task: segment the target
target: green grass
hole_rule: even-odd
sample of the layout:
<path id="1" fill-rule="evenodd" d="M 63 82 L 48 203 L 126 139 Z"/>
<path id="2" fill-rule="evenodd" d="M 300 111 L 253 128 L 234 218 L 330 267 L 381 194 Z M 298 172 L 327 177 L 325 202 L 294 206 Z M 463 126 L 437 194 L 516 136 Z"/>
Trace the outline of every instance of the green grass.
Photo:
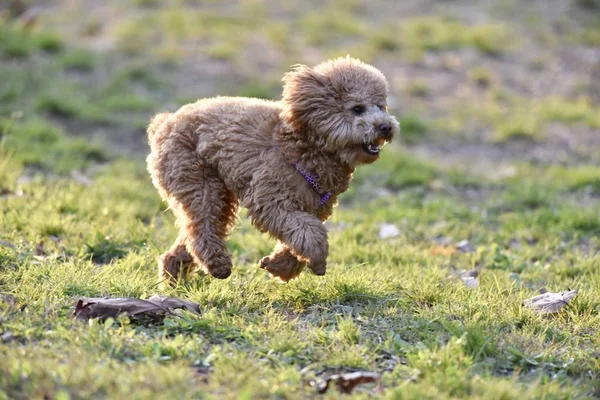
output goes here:
<path id="1" fill-rule="evenodd" d="M 438 51 L 454 49 L 464 47 L 470 47 L 484 54 L 494 56 L 500 55 L 513 49 L 515 44 L 515 39 L 508 26 L 500 24 L 476 25 L 468 25 L 454 19 L 434 16 L 416 17 L 408 19 L 400 25 L 399 35 L 401 43 L 408 50 L 413 52 L 426 51 Z"/>
<path id="2" fill-rule="evenodd" d="M 43 178 L 19 184 L 13 172 L 24 165 L 14 157 L 0 167 L 8 188 L 20 188 L 26 195 L 3 198 L 0 239 L 13 244 L 14 248 L 1 247 L 0 293 L 15 295 L 18 303 L 15 307 L 0 302 L 2 333 L 10 332 L 12 340 L 1 344 L 0 389 L 9 397 L 23 398 L 44 395 L 82 397 L 149 397 L 154 393 L 175 397 L 190 395 L 307 397 L 315 394 L 304 382 L 322 371 L 371 370 L 382 372 L 385 395 L 413 398 L 433 397 L 482 398 L 504 393 L 507 398 L 527 397 L 572 398 L 597 390 L 597 384 L 588 378 L 588 371 L 598 372 L 597 335 L 589 333 L 600 328 L 598 272 L 590 255 L 572 250 L 578 240 L 587 239 L 597 244 L 600 221 L 595 213 L 561 203 L 559 192 L 541 183 L 521 194 L 519 184 L 505 186 L 507 210 L 486 202 L 487 215 L 472 210 L 451 194 L 405 190 L 394 196 L 344 206 L 335 212 L 332 224 L 345 223 L 344 230 L 332 230 L 329 270 L 325 278 L 307 274 L 287 284 L 279 284 L 255 266 L 256 260 L 269 251 L 273 241 L 255 231 L 244 216 L 229 242 L 236 259 L 234 276 L 223 282 L 203 276 L 165 293 L 195 301 L 201 304 L 201 316 L 168 317 L 163 326 L 146 327 L 132 324 L 127 320 L 83 323 L 69 318 L 76 296 L 148 296 L 158 290 L 155 284 L 155 258 L 175 238 L 175 229 L 144 172 L 141 162 L 114 161 L 97 171 L 89 188 L 67 178 Z M 382 186 L 424 188 L 428 180 L 444 173 L 405 155 L 391 154 L 376 167 L 363 169 L 353 184 L 360 186 L 387 170 Z M 543 285 L 552 290 L 579 288 L 581 294 L 562 316 L 544 319 L 521 307 L 519 303 Z M 460 239 L 469 238 L 477 251 L 448 257 L 432 254 L 437 234 Z M 458 270 L 483 265 L 479 289 L 469 290 L 457 280 L 446 280 L 452 273 L 448 263 Z M 400 226 L 401 235 L 389 241 L 378 239 L 378 225 L 388 221 Z M 52 143 L 61 139 L 59 132 L 40 130 L 31 140 Z M 44 240 L 46 257 L 35 256 L 33 249 Z M 511 238 L 521 239 L 522 248 L 504 248 Z M 356 392 L 366 396 L 373 386 L 365 386 Z M 3 151 L 15 150 L 9 140 Z M 537 242 L 524 242 L 533 235 Z"/>
<path id="3" fill-rule="evenodd" d="M 91 165 L 108 160 L 108 156 L 103 148 L 98 145 L 91 145 L 88 140 L 67 138 L 60 128 L 44 119 L 27 121 L 0 120 L 0 127 L 2 135 L 2 142 L 5 146 L 5 155 L 27 167 L 44 172 L 65 173 L 75 169 L 83 169 Z"/>
<path id="4" fill-rule="evenodd" d="M 154 393 L 178 398 L 188 395 L 307 397 L 316 393 L 304 382 L 326 371 L 370 370 L 380 372 L 386 396 L 482 398 L 502 393 L 508 398 L 545 396 L 551 398 L 583 397 L 598 388 L 587 372 L 599 372 L 597 335 L 589 334 L 600 328 L 597 257 L 576 247 L 583 241 L 593 248 L 599 247 L 600 219 L 593 209 L 562 200 L 575 192 L 599 185 L 597 167 L 523 167 L 516 176 L 494 184 L 482 177 L 477 184 L 497 194 L 480 200 L 476 208 L 462 199 L 460 192 L 435 189 L 437 180 L 453 185 L 478 180 L 458 172 L 447 171 L 388 145 L 378 163 L 360 169 L 331 222 L 329 270 L 325 278 L 307 274 L 287 284 L 279 284 L 256 267 L 256 260 L 269 252 L 273 242 L 252 228 L 244 213 L 228 244 L 236 262 L 234 276 L 223 282 L 202 275 L 165 293 L 199 302 L 202 316 L 170 317 L 160 326 L 136 325 L 127 320 L 83 323 L 69 318 L 77 296 L 120 296 L 145 297 L 157 292 L 155 258 L 170 245 L 176 234 L 172 216 L 165 211 L 139 160 L 108 159 L 99 149 L 66 138 L 64 131 L 45 120 L 4 121 L 0 169 L 2 188 L 13 194 L 1 199 L 0 240 L 14 247 L 0 246 L 0 293 L 15 296 L 17 305 L 0 302 L 4 343 L 0 343 L 0 353 L 7 362 L 0 364 L 0 388 L 8 398 L 28 398 L 44 395 L 75 398 L 132 396 L 146 399 Z M 581 294 L 560 317 L 542 318 L 521 307 L 520 302 L 544 285 L 551 290 L 578 288 Z M 435 252 L 439 236 L 471 241 L 475 252 L 443 255 Z M 471 269 L 482 266 L 479 288 L 470 290 L 451 277 L 454 271 Z M 382 241 L 377 234 L 383 222 L 397 225 L 400 236 Z M 70 169 L 90 169 L 91 187 L 68 177 Z M 392 193 L 373 200 L 371 189 L 386 187 Z M 375 388 L 364 385 L 356 393 L 366 397 Z M 35 171 L 28 180 L 18 178 L 28 171 Z M 43 243 L 44 256 L 34 252 Z"/>
<path id="5" fill-rule="evenodd" d="M 592 131 L 600 129 L 598 107 L 592 98 L 517 95 L 507 87 L 503 68 L 476 67 L 504 61 L 542 69 L 555 61 L 552 49 L 542 43 L 537 67 L 518 52 L 524 30 L 500 20 L 477 24 L 427 11 L 428 15 L 395 17 L 369 3 L 353 0 L 329 1 L 316 9 L 287 1 L 273 7 L 250 1 L 221 13 L 219 3 L 190 0 L 173 5 L 153 0 L 141 0 L 120 6 L 111 24 L 101 23 L 96 13 L 63 25 L 86 36 L 81 40 L 61 29 L 61 10 L 32 29 L 24 29 L 18 20 L 0 23 L 0 202 L 0 398 L 318 398 L 308 380 L 361 369 L 382 374 L 381 388 L 363 384 L 353 392 L 356 398 L 449 399 L 591 398 L 600 392 L 600 326 L 599 217 L 600 167 L 582 160 L 566 165 L 532 164 L 520 161 L 491 159 L 487 168 L 471 166 L 471 154 L 414 151 L 411 146 L 454 145 L 447 133 L 471 133 L 487 125 L 491 141 L 501 142 L 516 138 L 543 143 L 547 124 L 581 125 Z M 472 94 L 471 98 L 438 97 L 438 84 L 409 76 L 407 91 L 395 94 L 402 137 L 384 148 L 379 161 L 359 169 L 328 224 L 330 247 L 327 276 L 316 277 L 307 272 L 287 285 L 275 281 L 255 264 L 274 247 L 274 241 L 253 229 L 244 210 L 227 244 L 234 261 L 234 273 L 224 282 L 199 274 L 189 283 L 163 290 L 156 283 L 156 258 L 170 246 L 178 233 L 172 216 L 150 183 L 140 149 L 121 147 L 119 157 L 109 145 L 90 137 L 135 138 L 152 113 L 205 95 L 194 83 L 208 79 L 195 64 L 211 57 L 223 75 L 215 90 L 223 94 L 276 99 L 281 94 L 280 73 L 294 63 L 348 53 L 361 56 L 388 70 L 390 83 L 419 63 L 425 63 L 427 77 L 460 80 L 456 95 Z M 126 318 L 81 322 L 70 317 L 79 296 L 127 296 L 147 298 L 156 292 L 199 302 L 201 315 L 170 316 L 161 325 L 141 325 Z M 578 288 L 579 296 L 557 316 L 541 317 L 520 304 L 543 287 L 551 291 Z M 269 67 L 250 77 L 245 67 L 258 43 Z M 459 271 L 479 269 L 479 287 L 470 290 L 455 276 Z M 588 47 L 596 42 L 593 28 L 581 28 L 581 36 L 564 35 Z M 395 224 L 400 235 L 386 240 L 378 237 L 382 223 Z M 454 244 L 467 239 L 473 251 L 456 251 Z M 494 173 L 507 163 L 515 170 L 508 176 Z M 109 42 L 117 46 L 107 54 L 100 49 Z M 462 158 L 463 167 L 453 167 L 452 157 Z M 461 110 L 447 114 L 448 102 Z M 331 387 L 326 397 L 342 397 Z"/>
<path id="6" fill-rule="evenodd" d="M 63 41 L 57 34 L 46 31 L 31 31 L 22 26 L 0 18 L 0 56 L 10 59 L 22 59 L 28 57 L 37 50 L 49 53 L 55 53 L 60 52 L 63 48 Z"/>
<path id="7" fill-rule="evenodd" d="M 482 67 L 475 67 L 468 71 L 468 78 L 479 87 L 486 88 L 490 86 L 494 81 L 493 72 L 486 68 Z"/>
<path id="8" fill-rule="evenodd" d="M 72 50 L 62 55 L 59 59 L 60 63 L 64 66 L 65 69 L 75 71 L 88 72 L 93 70 L 95 66 L 95 56 L 93 53 L 80 49 Z"/>
<path id="9" fill-rule="evenodd" d="M 492 142 L 500 143 L 516 139 L 531 141 L 544 141 L 546 137 L 545 129 L 551 122 L 561 123 L 567 126 L 581 125 L 593 129 L 600 129 L 600 109 L 588 97 L 581 97 L 574 99 L 558 96 L 543 97 L 532 100 L 494 86 L 492 86 L 484 98 L 475 98 L 456 107 L 452 115 L 447 117 L 448 121 L 456 121 L 457 127 L 452 130 L 461 131 L 466 121 L 475 121 L 493 131 L 489 138 Z M 476 82 L 485 78 L 471 77 Z M 442 126 L 448 126 L 449 122 L 445 122 Z"/>

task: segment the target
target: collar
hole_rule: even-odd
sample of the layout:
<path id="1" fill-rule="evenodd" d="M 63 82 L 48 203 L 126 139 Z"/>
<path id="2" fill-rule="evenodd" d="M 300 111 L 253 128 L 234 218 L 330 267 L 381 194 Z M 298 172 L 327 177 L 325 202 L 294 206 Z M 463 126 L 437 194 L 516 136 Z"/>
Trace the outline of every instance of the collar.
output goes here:
<path id="1" fill-rule="evenodd" d="M 317 177 L 303 169 L 299 165 L 297 160 L 291 164 L 298 172 L 307 182 L 316 193 L 319 194 L 320 198 L 318 209 L 319 208 L 323 207 L 330 199 L 332 195 L 330 191 L 322 193 Z M 277 150 L 279 150 L 279 146 L 273 147 Z"/>
<path id="2" fill-rule="evenodd" d="M 323 193 L 321 191 L 320 186 L 318 182 L 318 178 L 299 167 L 298 162 L 291 163 L 295 168 L 303 177 L 307 181 L 311 187 L 316 193 L 320 195 L 319 209 L 323 206 L 328 202 L 332 195 L 330 191 Z"/>

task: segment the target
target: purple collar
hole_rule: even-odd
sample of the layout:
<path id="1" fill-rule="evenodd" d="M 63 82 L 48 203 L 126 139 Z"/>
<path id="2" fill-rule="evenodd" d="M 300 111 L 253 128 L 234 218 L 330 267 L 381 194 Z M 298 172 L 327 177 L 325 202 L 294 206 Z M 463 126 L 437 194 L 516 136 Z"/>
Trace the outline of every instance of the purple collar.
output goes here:
<path id="1" fill-rule="evenodd" d="M 319 209 L 323 206 L 328 202 L 331 197 L 331 192 L 329 191 L 325 193 L 321 192 L 317 177 L 300 168 L 297 162 L 291 163 L 295 168 L 303 177 L 309 184 L 316 193 L 320 195 Z"/>
<path id="2" fill-rule="evenodd" d="M 321 195 L 320 196 L 319 208 L 323 207 L 330 199 L 333 194 L 329 191 L 325 193 L 322 193 L 318 182 L 318 178 L 298 166 L 298 161 L 291 163 L 295 168 L 317 194 Z M 275 150 L 279 150 L 279 146 L 274 146 Z"/>

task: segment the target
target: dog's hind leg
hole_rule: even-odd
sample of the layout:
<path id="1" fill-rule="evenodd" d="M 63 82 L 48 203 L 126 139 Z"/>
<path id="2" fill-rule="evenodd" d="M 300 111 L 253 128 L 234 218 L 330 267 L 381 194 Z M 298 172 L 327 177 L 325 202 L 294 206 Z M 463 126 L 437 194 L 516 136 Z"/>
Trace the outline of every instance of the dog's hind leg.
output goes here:
<path id="1" fill-rule="evenodd" d="M 185 237 L 185 246 L 195 263 L 204 267 L 211 276 L 223 279 L 230 275 L 232 263 L 226 248 L 225 239 L 234 222 L 237 206 L 237 200 L 234 194 L 226 188 L 214 169 L 200 158 L 195 151 L 195 140 L 183 132 L 177 132 L 166 138 L 162 146 L 163 151 L 156 153 L 153 157 L 151 171 L 155 185 L 159 185 L 167 195 L 169 203 L 175 212 L 182 232 Z M 175 250 L 181 254 L 184 250 L 176 243 Z"/>
<path id="2" fill-rule="evenodd" d="M 171 284 L 176 283 L 178 279 L 186 279 L 195 268 L 193 257 L 191 255 L 187 250 L 186 245 L 186 235 L 181 233 L 169 250 L 160 256 L 158 261 L 159 267 L 159 280 Z"/>

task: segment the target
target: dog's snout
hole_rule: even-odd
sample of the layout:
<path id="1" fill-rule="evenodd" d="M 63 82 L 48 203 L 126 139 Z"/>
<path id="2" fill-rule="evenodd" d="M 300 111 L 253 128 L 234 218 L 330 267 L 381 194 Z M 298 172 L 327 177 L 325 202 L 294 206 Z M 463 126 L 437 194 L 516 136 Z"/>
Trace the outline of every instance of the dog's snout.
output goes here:
<path id="1" fill-rule="evenodd" d="M 387 124 L 383 123 L 385 124 L 380 124 L 378 128 L 383 135 L 384 137 L 388 138 L 391 136 L 392 132 L 392 128 L 390 124 Z"/>

